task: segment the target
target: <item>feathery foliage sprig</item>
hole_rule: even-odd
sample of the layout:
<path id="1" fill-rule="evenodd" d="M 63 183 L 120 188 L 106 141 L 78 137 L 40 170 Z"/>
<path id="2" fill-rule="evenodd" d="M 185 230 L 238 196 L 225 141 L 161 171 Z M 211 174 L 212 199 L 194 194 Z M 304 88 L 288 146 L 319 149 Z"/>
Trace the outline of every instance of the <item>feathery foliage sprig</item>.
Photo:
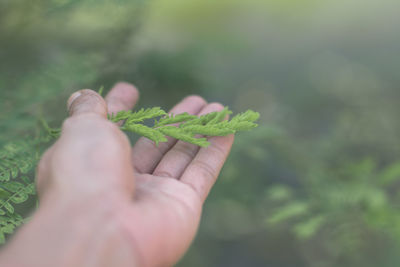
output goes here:
<path id="1" fill-rule="evenodd" d="M 122 122 L 120 127 L 122 131 L 132 132 L 145 137 L 155 142 L 157 146 L 161 142 L 168 142 L 167 136 L 171 137 L 206 148 L 209 144 L 206 137 L 213 136 L 224 136 L 238 132 L 252 129 L 258 126 L 255 122 L 259 119 L 259 113 L 251 110 L 238 114 L 228 121 L 227 118 L 232 112 L 227 108 L 200 116 L 191 115 L 187 113 L 173 114 L 169 114 L 157 106 L 152 108 L 142 109 L 135 112 L 131 111 L 121 111 L 116 114 L 112 114 L 108 116 L 109 120 L 115 123 Z M 47 123 L 43 122 L 44 127 L 51 137 L 58 137 L 61 132 L 59 128 L 50 128 Z M 154 119 L 154 126 L 148 126 L 144 124 L 144 120 Z"/>
<path id="2" fill-rule="evenodd" d="M 197 137 L 197 135 L 208 136 L 224 136 L 235 133 L 238 131 L 249 130 L 257 127 L 256 121 L 259 119 L 259 113 L 249 110 L 235 116 L 230 120 L 225 120 L 228 115 L 232 113 L 228 108 L 218 112 L 213 112 L 200 116 L 191 115 L 187 113 L 175 114 L 168 114 L 157 106 L 153 108 L 143 109 L 136 112 L 126 111 L 119 111 L 116 115 L 112 114 L 109 119 L 114 122 L 119 122 L 124 121 L 121 130 L 132 132 L 146 137 L 158 144 L 160 142 L 166 142 L 168 136 L 203 147 L 207 147 L 209 143 L 205 137 Z M 144 120 L 157 118 L 162 117 L 158 120 L 155 120 L 154 125 L 151 127 L 141 124 Z"/>

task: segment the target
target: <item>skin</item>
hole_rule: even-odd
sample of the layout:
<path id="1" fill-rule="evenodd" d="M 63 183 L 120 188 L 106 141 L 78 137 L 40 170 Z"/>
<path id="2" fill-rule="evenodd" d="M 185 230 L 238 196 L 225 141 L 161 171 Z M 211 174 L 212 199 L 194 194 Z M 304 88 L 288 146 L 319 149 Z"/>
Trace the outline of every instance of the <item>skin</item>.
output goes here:
<path id="1" fill-rule="evenodd" d="M 132 84 L 118 82 L 104 99 L 94 91 L 86 89 L 74 93 L 67 102 L 70 116 L 63 124 L 61 137 L 44 154 L 37 168 L 37 185 L 40 203 L 39 208 L 33 215 L 30 221 L 20 229 L 0 254 L 0 266 L 60 266 L 88 267 L 93 266 L 142 266 L 146 267 L 159 266 L 171 266 L 181 258 L 190 245 L 197 231 L 203 204 L 221 169 L 228 155 L 234 139 L 233 135 L 209 138 L 211 145 L 205 149 L 170 138 L 167 143 L 160 143 L 157 148 L 149 139 L 141 138 L 132 148 L 126 135 L 117 126 L 106 119 L 107 114 L 132 109 L 140 95 Z M 170 111 L 175 114 L 183 112 L 199 115 L 224 109 L 220 103 L 208 103 L 200 96 L 190 96 L 185 98 Z"/>

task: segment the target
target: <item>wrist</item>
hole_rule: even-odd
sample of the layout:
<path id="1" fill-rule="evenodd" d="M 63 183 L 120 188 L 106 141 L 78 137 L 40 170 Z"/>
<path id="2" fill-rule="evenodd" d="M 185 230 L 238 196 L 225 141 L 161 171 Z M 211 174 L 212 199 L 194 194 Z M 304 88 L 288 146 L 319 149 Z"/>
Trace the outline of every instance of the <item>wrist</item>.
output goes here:
<path id="1" fill-rule="evenodd" d="M 135 252 L 132 244 L 123 231 L 121 221 L 125 208 L 129 203 L 119 197 L 105 194 L 104 196 L 94 195 L 89 198 L 59 197 L 50 194 L 42 199 L 40 207 L 29 222 L 20 229 L 3 252 L 0 260 L 1 266 L 7 266 L 2 260 L 12 266 L 135 266 Z"/>

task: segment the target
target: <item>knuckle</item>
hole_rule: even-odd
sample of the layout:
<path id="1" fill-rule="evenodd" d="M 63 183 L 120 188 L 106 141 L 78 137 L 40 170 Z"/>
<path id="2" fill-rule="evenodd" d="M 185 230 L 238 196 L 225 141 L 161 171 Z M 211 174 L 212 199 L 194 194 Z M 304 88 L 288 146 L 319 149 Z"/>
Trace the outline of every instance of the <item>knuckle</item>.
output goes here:
<path id="1" fill-rule="evenodd" d="M 174 149 L 175 149 L 176 152 L 190 159 L 195 157 L 196 154 L 198 149 L 197 148 L 197 147 L 191 144 L 184 142 L 178 142 Z"/>
<path id="2" fill-rule="evenodd" d="M 79 96 L 71 100 L 71 97 L 69 100 L 67 105 L 68 105 L 69 112 L 71 115 L 76 113 L 93 112 L 97 113 L 102 114 L 107 111 L 106 110 L 106 104 L 102 97 L 96 92 L 92 90 L 88 89 L 84 89 L 77 92 L 75 93 L 79 93 Z"/>
<path id="3" fill-rule="evenodd" d="M 210 150 L 214 153 L 215 153 L 217 158 L 225 158 L 225 157 L 227 153 L 226 149 L 222 146 L 216 142 L 214 142 L 207 148 Z"/>
<path id="4" fill-rule="evenodd" d="M 217 175 L 217 171 L 209 164 L 206 162 L 202 160 L 196 160 L 193 162 L 194 166 L 197 166 L 197 170 L 200 174 L 200 176 L 206 179 L 213 180 L 215 179 Z"/>

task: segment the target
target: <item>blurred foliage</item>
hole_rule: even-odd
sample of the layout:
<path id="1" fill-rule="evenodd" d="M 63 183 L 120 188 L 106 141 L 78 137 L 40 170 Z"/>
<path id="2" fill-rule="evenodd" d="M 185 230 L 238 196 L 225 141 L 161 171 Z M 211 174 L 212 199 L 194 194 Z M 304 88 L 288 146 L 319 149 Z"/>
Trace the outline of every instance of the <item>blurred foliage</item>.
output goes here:
<path id="1" fill-rule="evenodd" d="M 49 141 L 48 139 L 36 138 L 33 140 L 22 140 L 18 142 L 10 142 L 0 149 L 0 244 L 5 243 L 5 234 L 12 234 L 16 228 L 23 223 L 26 216 L 27 208 L 32 208 L 32 201 L 28 202 L 30 196 L 36 196 L 35 184 L 28 176 L 32 176 L 34 168 L 38 162 L 41 154 L 39 150 L 40 145 Z M 25 208 L 21 205 L 24 204 Z"/>
<path id="2" fill-rule="evenodd" d="M 142 106 L 160 106 L 168 108 L 185 95 L 195 93 L 203 95 L 211 101 L 221 101 L 237 112 L 251 108 L 261 113 L 261 126 L 255 131 L 238 135 L 230 157 L 206 204 L 199 234 L 191 249 L 178 266 L 303 266 L 320 267 L 343 266 L 398 266 L 400 262 L 400 212 L 399 208 L 400 164 L 399 84 L 400 54 L 399 16 L 400 2 L 393 0 L 341 0 L 337 1 L 291 0 L 252 0 L 192 1 L 170 0 L 145 1 L 101 0 L 1 0 L 0 8 L 0 142 L 2 146 L 15 139 L 36 136 L 37 119 L 43 117 L 58 126 L 66 115 L 63 107 L 69 94 L 79 88 L 99 88 L 102 84 L 107 89 L 115 82 L 122 79 L 135 83 L 142 91 Z"/>

